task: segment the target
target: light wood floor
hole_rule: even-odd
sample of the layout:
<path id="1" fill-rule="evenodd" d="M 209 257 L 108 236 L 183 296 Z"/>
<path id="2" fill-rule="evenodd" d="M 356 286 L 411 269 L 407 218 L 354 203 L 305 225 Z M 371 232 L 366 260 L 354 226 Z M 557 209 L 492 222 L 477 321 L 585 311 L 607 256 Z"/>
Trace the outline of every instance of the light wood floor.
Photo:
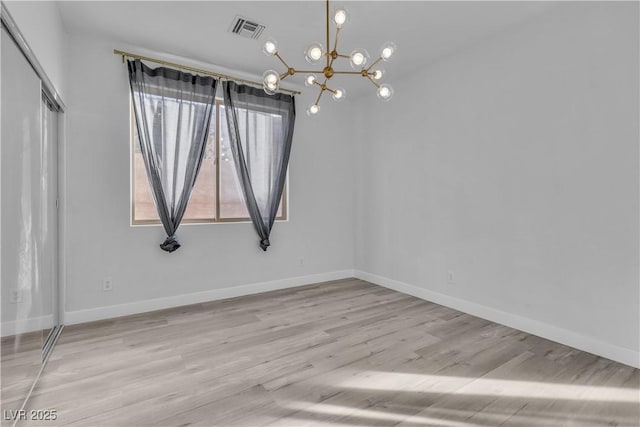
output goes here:
<path id="1" fill-rule="evenodd" d="M 3 337 L 0 342 L 0 408 L 2 412 L 0 416 L 0 426 L 4 427 L 13 424 L 4 417 L 9 411 L 17 411 L 21 408 L 25 398 L 28 394 L 42 366 L 43 331 L 39 331 L 15 336 Z M 6 418 L 11 419 L 11 414 Z"/>
<path id="2" fill-rule="evenodd" d="M 396 426 L 640 426 L 640 371 L 608 360 L 359 280 L 350 279 L 149 313 L 66 328 L 32 397 L 28 408 L 58 410 L 58 421 L 36 425 L 111 426 Z"/>

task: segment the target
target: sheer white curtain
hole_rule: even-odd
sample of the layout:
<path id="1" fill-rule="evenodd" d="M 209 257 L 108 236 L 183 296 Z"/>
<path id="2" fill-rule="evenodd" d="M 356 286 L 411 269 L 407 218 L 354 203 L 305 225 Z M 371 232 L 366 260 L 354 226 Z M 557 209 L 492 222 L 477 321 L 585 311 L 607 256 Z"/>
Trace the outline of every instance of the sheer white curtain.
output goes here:
<path id="1" fill-rule="evenodd" d="M 131 91 L 141 151 L 158 214 L 168 236 L 160 246 L 164 251 L 173 252 L 180 247 L 175 235 L 184 214 L 204 156 L 212 113 L 215 106 L 215 95 L 217 80 L 212 77 L 198 76 L 163 67 L 153 69 L 136 60 L 128 62 Z"/>
<path id="2" fill-rule="evenodd" d="M 268 95 L 261 89 L 229 82 L 223 82 L 227 123 L 234 161 L 249 213 L 260 239 L 260 246 L 265 252 L 270 245 L 270 233 L 277 214 L 284 187 L 292 142 L 295 119 L 295 103 L 294 96 L 283 94 Z"/>

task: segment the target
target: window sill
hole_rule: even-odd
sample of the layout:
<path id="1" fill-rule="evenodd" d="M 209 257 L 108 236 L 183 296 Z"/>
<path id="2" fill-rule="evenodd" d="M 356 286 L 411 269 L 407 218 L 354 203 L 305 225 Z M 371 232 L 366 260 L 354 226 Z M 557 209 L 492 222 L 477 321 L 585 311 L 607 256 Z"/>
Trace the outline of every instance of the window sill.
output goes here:
<path id="1" fill-rule="evenodd" d="M 196 226 L 219 225 L 246 224 L 252 224 L 251 220 L 244 221 L 221 221 L 199 222 L 182 222 L 179 227 L 190 226 Z M 137 224 L 131 223 L 129 225 L 130 228 L 147 227 L 162 227 L 162 223 L 158 222 L 156 223 L 151 223 L 147 224 L 141 223 Z M 284 223 L 289 222 L 289 218 L 285 219 L 276 219 L 275 222 L 278 223 Z"/>

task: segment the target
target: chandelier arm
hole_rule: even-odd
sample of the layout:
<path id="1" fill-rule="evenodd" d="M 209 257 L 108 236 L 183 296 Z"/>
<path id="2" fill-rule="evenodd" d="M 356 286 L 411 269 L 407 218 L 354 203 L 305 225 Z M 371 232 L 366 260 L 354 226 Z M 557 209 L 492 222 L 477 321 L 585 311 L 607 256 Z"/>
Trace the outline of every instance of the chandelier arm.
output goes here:
<path id="1" fill-rule="evenodd" d="M 376 65 L 382 60 L 382 57 L 380 57 L 370 65 L 366 70 L 368 72 Z"/>
<path id="2" fill-rule="evenodd" d="M 289 74 L 288 72 L 284 72 L 284 73 L 280 75 L 280 79 L 282 80 L 286 78 L 286 77 L 290 75 Z"/>
<path id="3" fill-rule="evenodd" d="M 300 73 L 317 74 L 321 74 L 324 72 L 321 70 L 301 70 L 295 69 L 294 72 L 296 73 Z"/>
<path id="4" fill-rule="evenodd" d="M 335 71 L 334 69 L 334 74 L 353 74 L 362 75 L 362 71 Z"/>
<path id="5" fill-rule="evenodd" d="M 331 68 L 333 67 L 333 64 L 338 55 L 337 54 L 338 36 L 339 38 L 340 27 L 337 27 L 336 32 L 335 38 L 333 51 L 327 54 L 331 57 L 328 67 Z M 335 57 L 334 55 L 335 52 Z"/>
<path id="6" fill-rule="evenodd" d="M 334 94 L 337 92 L 337 89 L 332 89 L 328 87 L 325 88 L 327 89 L 324 89 Z"/>
<path id="7" fill-rule="evenodd" d="M 278 52 L 275 52 L 274 55 L 275 56 L 280 60 L 287 69 L 291 68 L 290 67 L 284 59 L 280 56 Z"/>
<path id="8" fill-rule="evenodd" d="M 314 103 L 314 105 L 318 105 L 319 102 L 321 97 L 325 90 L 324 88 L 321 88 L 319 94 Z"/>
<path id="9" fill-rule="evenodd" d="M 330 58 L 328 50 L 329 48 L 330 43 L 329 34 L 329 0 L 326 0 L 326 41 L 327 57 L 326 61 L 327 65 L 327 67 L 330 67 Z"/>
<path id="10" fill-rule="evenodd" d="M 371 81 L 371 83 L 375 86 L 377 87 L 375 88 L 380 88 L 380 84 L 379 84 L 373 80 L 371 76 L 368 73 L 366 76 L 369 81 Z"/>
<path id="11" fill-rule="evenodd" d="M 334 42 L 334 46 L 333 51 L 336 51 L 337 53 L 337 48 L 338 44 L 339 36 L 341 28 L 339 27 L 336 28 L 336 33 Z"/>

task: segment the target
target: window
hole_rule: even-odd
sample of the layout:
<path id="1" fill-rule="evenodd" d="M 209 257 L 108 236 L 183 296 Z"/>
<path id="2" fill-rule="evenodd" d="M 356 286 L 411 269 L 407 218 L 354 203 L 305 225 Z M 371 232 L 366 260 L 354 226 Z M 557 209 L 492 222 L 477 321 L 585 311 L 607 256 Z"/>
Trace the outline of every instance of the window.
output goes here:
<path id="1" fill-rule="evenodd" d="M 250 221 L 237 175 L 232 155 L 226 122 L 225 109 L 222 100 L 216 100 L 204 158 L 182 222 L 187 223 L 236 222 Z M 132 168 L 132 225 L 160 224 L 160 222 L 146 174 L 135 124 L 135 116 L 132 110 L 131 114 Z M 263 129 L 268 132 L 272 121 L 281 119 L 277 115 L 256 111 L 251 116 L 260 121 Z M 287 183 L 285 185 L 276 220 L 287 220 Z M 253 155 L 260 156 L 260 149 L 252 150 Z"/>

